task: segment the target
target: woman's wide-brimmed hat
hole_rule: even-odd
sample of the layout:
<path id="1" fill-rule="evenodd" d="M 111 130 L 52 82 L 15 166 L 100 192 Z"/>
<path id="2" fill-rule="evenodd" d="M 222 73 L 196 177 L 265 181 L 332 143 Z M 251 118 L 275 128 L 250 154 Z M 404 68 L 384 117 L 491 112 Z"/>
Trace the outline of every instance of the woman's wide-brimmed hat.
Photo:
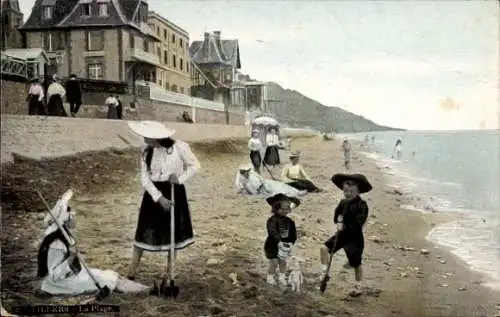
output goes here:
<path id="1" fill-rule="evenodd" d="M 297 158 L 301 156 L 301 152 L 299 151 L 293 151 L 295 152 L 291 152 L 289 155 L 289 158 Z"/>
<path id="2" fill-rule="evenodd" d="M 135 133 L 143 137 L 151 139 L 163 139 L 171 137 L 175 132 L 175 130 L 167 128 L 164 124 L 156 121 L 129 121 L 128 124 L 130 129 Z"/>
<path id="3" fill-rule="evenodd" d="M 260 133 L 260 130 L 256 129 L 255 129 L 251 131 L 252 135 L 254 133 Z"/>
<path id="4" fill-rule="evenodd" d="M 360 193 L 366 193 L 372 190 L 372 186 L 364 175 L 360 174 L 346 174 L 340 173 L 332 176 L 331 180 L 339 189 L 343 189 L 344 182 L 347 181 L 352 181 L 356 183 L 358 187 Z"/>
<path id="5" fill-rule="evenodd" d="M 253 165 L 249 163 L 244 163 L 239 166 L 239 170 L 242 171 L 248 171 L 253 169 Z"/>
<path id="6" fill-rule="evenodd" d="M 295 204 L 295 207 L 298 207 L 301 203 L 300 199 L 299 199 L 295 197 L 288 196 L 284 194 L 280 193 L 273 195 L 266 198 L 267 203 L 271 206 L 278 202 L 283 201 L 289 201 Z"/>

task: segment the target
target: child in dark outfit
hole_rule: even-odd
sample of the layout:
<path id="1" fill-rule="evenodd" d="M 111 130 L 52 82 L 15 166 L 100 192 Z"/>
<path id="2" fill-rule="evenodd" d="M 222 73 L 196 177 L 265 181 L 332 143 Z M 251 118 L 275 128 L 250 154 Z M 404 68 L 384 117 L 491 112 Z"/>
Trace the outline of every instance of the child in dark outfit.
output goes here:
<path id="1" fill-rule="evenodd" d="M 337 226 L 337 232 L 324 243 L 326 247 L 322 247 L 320 256 L 322 264 L 326 267 L 329 260 L 329 253 L 331 257 L 339 250 L 343 248 L 348 260 L 344 267 L 351 267 L 355 269 L 355 274 L 356 284 L 355 289 L 349 294 L 352 296 L 357 296 L 361 295 L 362 266 L 362 256 L 364 249 L 364 238 L 362 230 L 368 216 L 368 204 L 358 195 L 370 191 L 372 187 L 364 175 L 356 174 L 335 174 L 332 178 L 332 182 L 339 188 L 343 190 L 345 198 L 341 200 L 334 213 L 334 222 Z"/>
<path id="2" fill-rule="evenodd" d="M 275 275 L 278 267 L 279 269 L 279 282 L 281 286 L 287 286 L 286 271 L 286 260 L 288 259 L 291 250 L 297 239 L 296 227 L 294 221 L 286 215 L 291 212 L 291 209 L 300 205 L 300 200 L 296 198 L 287 196 L 283 194 L 278 194 L 271 197 L 267 198 L 267 202 L 272 206 L 272 211 L 273 215 L 267 220 L 267 228 L 268 236 L 265 242 L 264 247 L 266 258 L 270 260 L 267 278 L 267 283 L 271 285 L 276 285 Z"/>

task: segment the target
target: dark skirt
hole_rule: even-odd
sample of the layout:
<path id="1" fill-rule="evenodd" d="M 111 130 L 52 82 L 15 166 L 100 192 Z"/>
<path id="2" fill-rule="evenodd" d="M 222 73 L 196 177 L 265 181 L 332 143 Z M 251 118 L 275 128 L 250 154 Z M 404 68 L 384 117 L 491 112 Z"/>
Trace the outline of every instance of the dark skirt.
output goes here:
<path id="1" fill-rule="evenodd" d="M 145 192 L 142 200 L 135 237 L 134 245 L 139 248 L 151 252 L 164 252 L 170 250 L 170 211 L 166 211 L 159 203 L 155 203 L 149 193 Z M 174 184 L 175 195 L 174 205 L 175 219 L 175 250 L 183 249 L 194 243 L 194 238 L 191 217 L 186 192 L 184 185 Z M 154 182 L 155 186 L 162 194 L 166 199 L 171 199 L 171 184 L 168 182 Z"/>
<path id="2" fill-rule="evenodd" d="M 108 105 L 108 109 L 107 116 L 108 119 L 118 119 L 118 114 L 117 107 L 113 105 Z"/>
<path id="3" fill-rule="evenodd" d="M 310 181 L 308 180 L 296 180 L 287 184 L 292 187 L 293 187 L 298 190 L 302 191 L 305 190 L 308 192 L 315 192 L 319 191 L 319 188 Z"/>
<path id="4" fill-rule="evenodd" d="M 264 164 L 271 166 L 280 165 L 279 147 L 277 146 L 268 146 L 265 153 L 264 160 Z"/>
<path id="5" fill-rule="evenodd" d="M 51 116 L 67 116 L 67 114 L 64 108 L 62 98 L 58 95 L 52 95 L 49 100 L 47 105 L 48 115 Z"/>
<path id="6" fill-rule="evenodd" d="M 258 172 L 260 171 L 260 168 L 262 161 L 261 155 L 259 151 L 251 151 L 250 154 L 250 159 L 255 170 Z"/>
<path id="7" fill-rule="evenodd" d="M 265 241 L 264 246 L 264 250 L 266 258 L 270 260 L 279 258 L 278 257 L 279 248 L 278 246 L 278 242 L 274 239 L 268 236 Z M 293 242 L 287 238 L 283 238 L 285 239 L 282 239 L 282 242 L 288 243 Z"/>
<path id="8" fill-rule="evenodd" d="M 42 102 L 38 100 L 40 96 L 36 95 L 31 95 L 28 101 L 29 115 L 46 115 L 45 108 Z"/>

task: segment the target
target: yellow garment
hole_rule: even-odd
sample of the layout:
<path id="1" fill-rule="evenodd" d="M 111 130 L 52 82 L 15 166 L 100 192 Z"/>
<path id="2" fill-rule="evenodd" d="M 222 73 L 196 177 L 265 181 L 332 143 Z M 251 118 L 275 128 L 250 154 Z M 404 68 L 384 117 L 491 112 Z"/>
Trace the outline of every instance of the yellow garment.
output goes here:
<path id="1" fill-rule="evenodd" d="M 286 183 L 288 183 L 292 182 L 297 179 L 310 180 L 309 176 L 306 173 L 301 164 L 291 165 L 293 164 L 286 164 L 283 169 L 281 175 L 282 181 Z"/>

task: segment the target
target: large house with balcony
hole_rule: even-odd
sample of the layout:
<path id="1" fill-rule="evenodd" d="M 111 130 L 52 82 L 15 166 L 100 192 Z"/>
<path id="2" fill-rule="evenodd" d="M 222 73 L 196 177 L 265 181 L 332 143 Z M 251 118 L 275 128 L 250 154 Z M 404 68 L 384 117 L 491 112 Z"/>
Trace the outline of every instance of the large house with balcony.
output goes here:
<path id="1" fill-rule="evenodd" d="M 190 95 L 191 82 L 190 67 L 191 61 L 189 53 L 189 36 L 188 32 L 177 25 L 166 19 L 154 11 L 150 11 L 148 15 L 148 21 L 150 28 L 159 40 L 158 42 L 151 43 L 151 51 L 156 53 L 159 58 L 159 63 L 155 70 L 151 76 L 151 81 L 167 90 L 183 94 Z"/>
<path id="2" fill-rule="evenodd" d="M 203 41 L 194 41 L 190 47 L 190 53 L 193 64 L 192 76 L 193 84 L 191 88 L 191 94 L 194 96 L 216 101 L 231 105 L 234 98 L 231 97 L 231 91 L 236 81 L 236 73 L 241 67 L 240 54 L 239 49 L 238 40 L 234 39 L 221 39 L 221 31 L 214 31 L 213 34 L 205 32 Z"/>
<path id="3" fill-rule="evenodd" d="M 148 25 L 148 4 L 146 0 L 36 0 L 31 13 L 29 17 L 20 30 L 25 33 L 27 48 L 44 48 L 52 62 L 47 73 L 55 73 L 64 77 L 74 74 L 81 78 L 117 82 L 128 82 L 131 86 L 137 79 L 150 80 L 150 76 L 160 62 L 157 53 L 150 51 L 151 43 L 159 41 L 151 31 Z"/>

